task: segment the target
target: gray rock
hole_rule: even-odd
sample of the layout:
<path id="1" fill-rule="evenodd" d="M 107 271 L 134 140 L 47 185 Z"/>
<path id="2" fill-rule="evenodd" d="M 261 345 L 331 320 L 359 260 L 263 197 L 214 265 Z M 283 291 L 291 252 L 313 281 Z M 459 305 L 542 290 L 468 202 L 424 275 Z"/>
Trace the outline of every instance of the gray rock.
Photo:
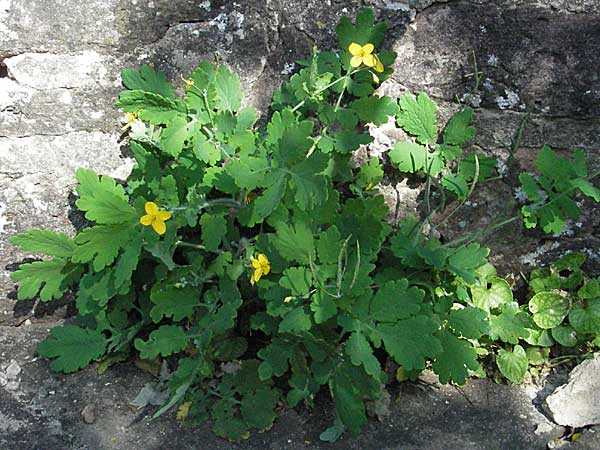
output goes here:
<path id="1" fill-rule="evenodd" d="M 81 413 L 82 418 L 85 424 L 91 424 L 95 423 L 96 419 L 96 409 L 95 404 L 87 404 L 83 409 Z"/>
<path id="2" fill-rule="evenodd" d="M 556 389 L 546 400 L 546 405 L 554 421 L 558 424 L 577 428 L 589 425 L 600 424 L 600 354 L 593 359 L 584 361 L 571 372 L 568 383 Z"/>

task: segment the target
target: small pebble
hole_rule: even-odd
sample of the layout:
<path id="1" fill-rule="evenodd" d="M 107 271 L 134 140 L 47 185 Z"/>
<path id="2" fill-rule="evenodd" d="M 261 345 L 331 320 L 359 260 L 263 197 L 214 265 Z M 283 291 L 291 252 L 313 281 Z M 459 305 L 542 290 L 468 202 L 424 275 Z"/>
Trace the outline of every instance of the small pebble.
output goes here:
<path id="1" fill-rule="evenodd" d="M 93 404 L 87 404 L 83 409 L 81 413 L 82 418 L 85 423 L 88 424 L 92 424 L 94 423 L 96 419 L 95 410 L 95 405 Z"/>
<path id="2" fill-rule="evenodd" d="M 546 422 L 542 422 L 536 427 L 535 434 L 538 435 L 545 434 L 549 433 L 553 431 L 553 426 L 550 424 Z"/>

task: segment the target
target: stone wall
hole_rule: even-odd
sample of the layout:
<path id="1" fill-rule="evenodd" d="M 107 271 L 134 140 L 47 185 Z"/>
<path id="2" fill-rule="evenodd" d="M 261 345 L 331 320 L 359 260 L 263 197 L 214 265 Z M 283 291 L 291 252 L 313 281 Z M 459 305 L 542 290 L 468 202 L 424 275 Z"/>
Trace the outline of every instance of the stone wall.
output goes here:
<path id="1" fill-rule="evenodd" d="M 188 74 L 200 60 L 219 58 L 240 73 L 249 103 L 265 113 L 273 89 L 294 70 L 293 61 L 306 56 L 314 44 L 326 49 L 334 44 L 334 26 L 341 15 L 353 16 L 362 5 L 375 7 L 377 15 L 390 23 L 387 45 L 399 53 L 394 76 L 380 90 L 394 96 L 406 90 L 426 92 L 438 101 L 443 119 L 456 109 L 456 98 L 473 105 L 478 133 L 473 147 L 506 160 L 518 127 L 529 117 L 516 153 L 518 164 L 506 178 L 486 185 L 477 194 L 460 219 L 443 232 L 451 239 L 458 232 L 481 229 L 492 221 L 515 213 L 519 208 L 513 198 L 518 170 L 531 168 L 536 150 L 544 143 L 566 152 L 575 146 L 583 147 L 596 169 L 600 164 L 600 0 L 459 0 L 455 1 L 409 0 L 248 0 L 244 1 L 128 0 L 0 0 L 0 300 L 0 324 L 13 313 L 14 285 L 8 278 L 10 269 L 25 256 L 6 241 L 9 236 L 36 226 L 73 233 L 68 214 L 76 167 L 88 167 L 123 179 L 133 164 L 122 141 L 119 113 L 112 108 L 120 89 L 120 68 L 150 63 L 173 78 Z M 520 225 L 494 234 L 491 243 L 503 272 L 527 270 L 529 264 L 570 249 L 583 250 L 598 264 L 600 213 L 591 208 L 570 230 L 570 236 L 547 237 L 538 232 L 523 231 Z M 385 191 L 392 204 L 399 198 L 410 206 L 418 192 L 389 179 Z M 474 92 L 474 59 L 484 75 L 478 91 Z M 395 131 L 389 127 L 373 131 L 379 144 Z"/>

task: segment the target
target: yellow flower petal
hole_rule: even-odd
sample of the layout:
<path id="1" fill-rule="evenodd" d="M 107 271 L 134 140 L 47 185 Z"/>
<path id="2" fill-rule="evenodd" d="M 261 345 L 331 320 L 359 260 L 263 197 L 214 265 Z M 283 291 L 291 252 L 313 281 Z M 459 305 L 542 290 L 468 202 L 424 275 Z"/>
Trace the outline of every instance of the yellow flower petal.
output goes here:
<path id="1" fill-rule="evenodd" d="M 356 56 L 361 56 L 361 54 L 363 47 L 360 45 L 356 43 L 351 43 L 348 49 L 351 55 Z"/>
<path id="2" fill-rule="evenodd" d="M 260 280 L 260 279 L 262 275 L 263 274 L 261 269 L 259 268 L 257 268 L 254 272 L 251 279 L 251 284 L 253 285 Z"/>
<path id="3" fill-rule="evenodd" d="M 380 72 L 380 73 L 384 71 L 384 67 L 382 63 L 377 56 L 375 56 L 376 62 L 376 63 L 374 67 L 375 71 Z"/>
<path id="4" fill-rule="evenodd" d="M 260 253 L 257 258 L 259 262 L 262 266 L 270 264 L 269 263 L 269 261 L 265 254 Z"/>
<path id="5" fill-rule="evenodd" d="M 263 273 L 264 275 L 268 275 L 270 271 L 271 267 L 270 264 L 267 264 L 266 266 L 262 268 Z"/>
<path id="6" fill-rule="evenodd" d="M 371 67 L 375 66 L 376 62 L 375 56 L 371 54 L 368 54 L 362 57 L 362 61 L 366 66 Z"/>
<path id="7" fill-rule="evenodd" d="M 151 215 L 155 215 L 157 214 L 159 210 L 157 204 L 153 202 L 146 202 L 144 207 L 147 214 Z"/>
<path id="8" fill-rule="evenodd" d="M 166 225 L 163 221 L 156 219 L 152 221 L 152 227 L 157 234 L 162 235 L 166 232 Z"/>
<path id="9" fill-rule="evenodd" d="M 254 258 L 251 258 L 251 263 L 253 268 L 255 269 L 259 269 L 261 266 L 261 265 L 258 259 Z"/>
<path id="10" fill-rule="evenodd" d="M 371 54 L 374 50 L 374 45 L 370 43 L 368 43 L 362 47 L 362 55 L 365 56 Z"/>
<path id="11" fill-rule="evenodd" d="M 153 216 L 149 215 L 145 215 L 140 218 L 140 223 L 145 226 L 147 226 L 151 225 L 153 218 Z"/>
<path id="12" fill-rule="evenodd" d="M 168 220 L 172 217 L 170 212 L 166 211 L 158 211 L 156 215 L 156 216 L 159 220 L 164 221 Z"/>
<path id="13" fill-rule="evenodd" d="M 380 81 L 378 76 L 374 73 L 372 73 L 372 78 L 375 83 L 379 84 Z"/>
<path id="14" fill-rule="evenodd" d="M 360 66 L 362 63 L 363 58 L 360 56 L 354 56 L 351 58 L 350 65 L 355 68 Z"/>

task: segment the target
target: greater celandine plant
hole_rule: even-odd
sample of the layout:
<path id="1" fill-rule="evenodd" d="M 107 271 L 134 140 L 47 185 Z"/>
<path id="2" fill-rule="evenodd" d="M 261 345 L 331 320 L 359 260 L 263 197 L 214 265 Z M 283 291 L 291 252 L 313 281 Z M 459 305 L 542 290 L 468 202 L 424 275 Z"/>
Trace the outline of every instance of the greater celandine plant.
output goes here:
<path id="1" fill-rule="evenodd" d="M 513 382 L 521 382 L 530 364 L 527 352 L 535 356 L 550 345 L 597 345 L 600 326 L 598 283 L 580 275 L 579 284 L 584 293 L 572 298 L 553 272 L 536 274 L 536 295 L 527 306 L 514 301 L 510 285 L 499 277 L 487 259 L 489 250 L 468 240 L 446 244 L 422 232 L 435 211 L 428 194 L 435 190 L 442 199 L 452 195 L 464 203 L 477 183 L 493 175 L 496 161 L 484 155 L 463 155 L 463 148 L 474 135 L 471 109 L 462 109 L 439 131 L 435 103 L 425 94 L 406 94 L 399 101 L 373 93 L 390 75 L 396 54 L 382 47 L 386 25 L 375 22 L 373 11 L 364 8 L 353 22 L 345 16 L 336 27 L 339 51 L 315 51 L 273 96 L 272 114 L 264 127 L 256 127 L 256 110 L 243 106 L 239 78 L 224 66 L 203 62 L 185 81 L 185 96 L 178 97 L 164 75 L 147 66 L 121 73 L 125 88 L 116 106 L 129 114 L 130 145 L 136 163 L 125 183 L 84 169 L 77 170 L 77 206 L 92 224 L 72 237 L 46 230 L 30 230 L 11 239 L 25 251 L 44 254 L 53 258 L 21 265 L 12 278 L 19 282 L 18 299 L 54 300 L 76 289 L 77 323 L 54 328 L 37 349 L 57 372 L 74 372 L 99 359 L 105 366 L 137 354 L 142 359 L 167 362 L 169 398 L 155 417 L 179 404 L 179 418 L 195 422 L 211 420 L 215 433 L 235 441 L 248 437 L 248 431 L 270 429 L 280 406 L 312 405 L 316 394 L 326 386 L 336 404 L 333 424 L 321 438 L 335 441 L 346 429 L 356 434 L 367 421 L 365 401 L 376 401 L 391 375 L 384 368 L 394 363 L 402 374 L 413 377 L 428 366 L 445 382 L 463 384 L 469 375 L 485 375 L 477 358 L 496 354 L 499 371 Z M 413 139 L 396 143 L 388 155 L 395 169 L 423 176 L 427 184 L 427 210 L 424 218 L 408 217 L 392 228 L 386 221 L 388 210 L 376 186 L 385 174 L 380 160 L 373 158 L 354 169 L 350 160 L 352 152 L 372 141 L 365 124 L 383 125 L 391 115 Z M 556 231 L 558 219 L 577 213 L 568 200 L 578 192 L 600 201 L 599 191 L 591 184 L 580 152 L 573 163 L 558 159 L 550 149 L 542 151 L 541 177 L 523 176 L 525 191 L 533 203 L 525 209 L 526 224 Z M 560 180 L 545 169 L 560 160 Z"/>

